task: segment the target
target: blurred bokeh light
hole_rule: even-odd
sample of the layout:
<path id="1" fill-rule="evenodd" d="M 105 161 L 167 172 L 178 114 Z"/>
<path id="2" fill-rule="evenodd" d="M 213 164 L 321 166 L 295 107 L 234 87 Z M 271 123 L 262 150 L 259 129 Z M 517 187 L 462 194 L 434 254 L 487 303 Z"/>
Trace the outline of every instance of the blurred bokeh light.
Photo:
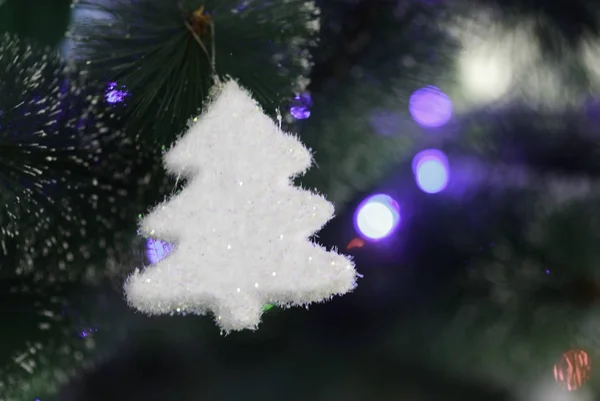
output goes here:
<path id="1" fill-rule="evenodd" d="M 554 365 L 554 376 L 556 381 L 564 388 L 569 391 L 573 391 L 579 389 L 583 384 L 589 380 L 591 369 L 591 360 L 588 354 L 584 350 L 578 349 L 575 349 L 565 352 L 559 362 Z"/>
<path id="2" fill-rule="evenodd" d="M 416 182 L 419 188 L 424 192 L 432 194 L 440 192 L 444 190 L 448 183 L 450 174 L 447 157 L 441 151 L 433 149 L 429 149 L 418 153 L 413 159 L 412 167 Z"/>
<path id="3" fill-rule="evenodd" d="M 356 230 L 361 237 L 370 240 L 380 240 L 390 235 L 397 227 L 400 221 L 400 212 L 399 207 L 395 200 L 388 195 L 384 194 L 377 194 L 367 198 L 360 204 L 355 213 L 354 220 Z"/>
<path id="4" fill-rule="evenodd" d="M 465 95 L 469 97 L 471 102 L 480 103 L 486 103 L 495 101 L 508 93 L 513 82 L 513 76 L 514 66 L 510 58 L 511 54 L 501 44 L 490 40 L 490 43 L 475 45 L 467 43 L 459 58 L 459 63 L 458 70 L 460 83 Z"/>
<path id="5" fill-rule="evenodd" d="M 310 109 L 313 103 L 311 97 L 309 93 L 303 93 L 294 97 L 290 111 L 290 112 L 294 118 L 299 119 L 306 119 L 310 117 L 311 113 Z"/>
<path id="6" fill-rule="evenodd" d="M 453 110 L 452 103 L 449 97 L 438 88 L 433 86 L 428 86 L 415 91 L 411 96 L 409 102 L 409 111 L 415 122 L 424 127 L 434 128 L 443 126 L 451 119 Z"/>

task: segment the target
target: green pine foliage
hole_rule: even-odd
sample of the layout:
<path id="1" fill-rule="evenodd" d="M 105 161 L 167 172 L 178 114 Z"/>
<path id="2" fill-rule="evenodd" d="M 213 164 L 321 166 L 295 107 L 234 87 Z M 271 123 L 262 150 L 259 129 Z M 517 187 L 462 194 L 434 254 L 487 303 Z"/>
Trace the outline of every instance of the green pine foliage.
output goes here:
<path id="1" fill-rule="evenodd" d="M 29 278 L 18 279 L 4 279 L 0 281 L 0 313 L 4 322 L 0 335 L 0 398 L 4 401 L 26 401 L 38 399 L 49 400 L 57 391 L 61 384 L 67 381 L 90 353 L 94 352 L 97 328 L 77 310 L 88 305 L 76 305 L 72 299 L 75 292 L 80 292 L 82 288 L 54 283 L 45 283 L 35 282 Z"/>
<path id="2" fill-rule="evenodd" d="M 137 203 L 139 192 L 138 180 L 144 177 L 132 175 L 144 160 L 133 144 L 123 138 L 116 115 L 104 101 L 104 89 L 87 81 L 76 71 L 69 70 L 55 52 L 37 47 L 7 34 L 0 39 L 0 187 L 0 236 L 1 276 L 32 273 L 42 280 L 81 277 L 91 274 L 85 269 L 94 264 L 101 269 L 107 259 L 130 252 L 130 238 L 135 236 L 138 213 L 145 212 L 145 206 Z"/>
<path id="3" fill-rule="evenodd" d="M 185 127 L 189 119 L 199 114 L 214 82 L 213 73 L 220 77 L 231 76 L 253 92 L 257 99 L 266 110 L 273 112 L 296 93 L 304 89 L 312 65 L 309 50 L 316 42 L 318 30 L 318 10 L 310 0 L 290 0 L 278 2 L 265 2 L 261 0 L 210 0 L 206 1 L 188 0 L 180 2 L 169 0 L 118 0 L 105 4 L 101 1 L 86 0 L 79 3 L 83 10 L 95 12 L 95 17 L 75 21 L 70 37 L 76 42 L 74 55 L 95 78 L 124 85 L 130 93 L 127 103 L 128 132 L 139 142 L 154 147 L 169 146 Z"/>

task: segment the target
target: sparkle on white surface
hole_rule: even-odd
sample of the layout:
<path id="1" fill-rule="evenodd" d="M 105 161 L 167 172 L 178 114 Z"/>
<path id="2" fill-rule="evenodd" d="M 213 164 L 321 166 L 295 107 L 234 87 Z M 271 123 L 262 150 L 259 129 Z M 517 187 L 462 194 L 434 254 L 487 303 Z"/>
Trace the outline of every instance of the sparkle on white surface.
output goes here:
<path id="1" fill-rule="evenodd" d="M 186 187 L 166 202 L 156 207 L 141 223 L 142 233 L 176 245 L 175 250 L 159 262 L 131 275 L 125 283 L 126 298 L 131 306 L 147 314 L 193 313 L 200 314 L 213 313 L 222 331 L 255 329 L 259 323 L 264 305 L 292 306 L 324 301 L 335 295 L 347 293 L 355 287 L 357 274 L 349 257 L 325 249 L 307 240 L 333 217 L 333 205 L 320 195 L 292 186 L 290 177 L 303 173 L 311 166 L 312 156 L 297 138 L 281 131 L 276 123 L 263 113 L 249 94 L 233 81 L 225 83 L 207 110 L 165 155 L 165 164 L 169 173 L 189 179 Z"/>

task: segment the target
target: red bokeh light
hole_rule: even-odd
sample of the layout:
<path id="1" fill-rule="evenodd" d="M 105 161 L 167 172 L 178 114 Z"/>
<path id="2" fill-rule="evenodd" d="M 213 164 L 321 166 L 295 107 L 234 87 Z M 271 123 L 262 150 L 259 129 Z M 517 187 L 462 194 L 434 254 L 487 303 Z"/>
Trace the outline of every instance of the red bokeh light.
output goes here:
<path id="1" fill-rule="evenodd" d="M 350 241 L 347 245 L 346 250 L 350 250 L 354 248 L 358 248 L 363 247 L 365 243 L 364 242 L 361 238 L 354 238 L 354 239 Z"/>
<path id="2" fill-rule="evenodd" d="M 559 362 L 554 365 L 554 376 L 556 381 L 564 388 L 569 391 L 573 391 L 579 389 L 583 384 L 589 380 L 591 368 L 591 360 L 587 352 L 580 349 L 573 349 L 564 353 Z"/>

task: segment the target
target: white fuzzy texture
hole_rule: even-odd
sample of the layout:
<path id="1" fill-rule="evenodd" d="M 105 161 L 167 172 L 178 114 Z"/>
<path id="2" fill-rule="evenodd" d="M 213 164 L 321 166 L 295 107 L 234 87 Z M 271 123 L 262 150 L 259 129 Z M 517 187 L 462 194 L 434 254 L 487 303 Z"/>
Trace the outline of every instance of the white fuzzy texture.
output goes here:
<path id="1" fill-rule="evenodd" d="M 333 217 L 333 205 L 321 196 L 293 186 L 290 177 L 306 172 L 312 163 L 311 154 L 296 137 L 282 132 L 276 123 L 265 115 L 249 93 L 232 80 L 221 86 L 220 91 L 208 109 L 164 157 L 168 172 L 188 179 L 188 185 L 179 193 L 153 210 L 141 223 L 141 232 L 148 236 L 175 244 L 175 249 L 163 260 L 131 275 L 124 285 L 127 300 L 132 307 L 149 315 L 181 313 L 205 314 L 212 311 L 219 327 L 226 332 L 245 329 L 256 329 L 265 305 L 293 306 L 323 301 L 350 291 L 355 287 L 357 274 L 350 259 L 333 251 L 328 251 L 307 239 Z"/>

